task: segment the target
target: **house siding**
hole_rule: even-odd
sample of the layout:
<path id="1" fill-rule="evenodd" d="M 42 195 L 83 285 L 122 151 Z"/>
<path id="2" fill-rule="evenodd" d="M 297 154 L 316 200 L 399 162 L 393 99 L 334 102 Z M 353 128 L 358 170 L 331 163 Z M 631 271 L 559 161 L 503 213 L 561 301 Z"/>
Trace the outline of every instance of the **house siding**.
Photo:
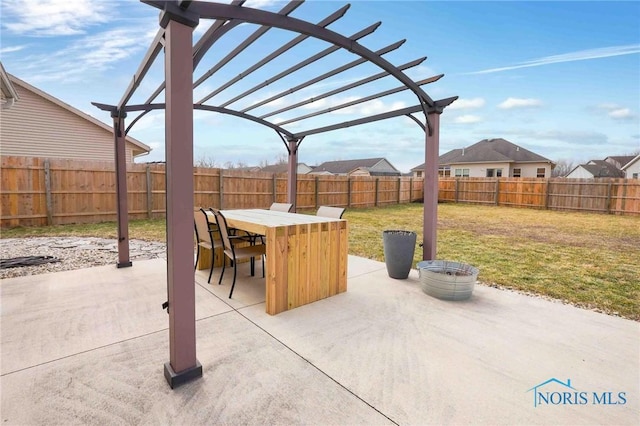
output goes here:
<path id="1" fill-rule="evenodd" d="M 545 168 L 545 178 L 550 178 L 552 169 L 550 163 L 511 163 L 511 171 L 515 168 L 521 168 L 521 177 L 533 178 L 537 178 L 537 168 Z"/>
<path id="2" fill-rule="evenodd" d="M 551 166 L 547 163 L 462 163 L 458 164 L 451 164 L 451 177 L 455 177 L 455 169 L 469 169 L 469 177 L 486 177 L 487 169 L 502 169 L 502 177 L 512 177 L 513 169 L 516 168 L 520 168 L 521 172 L 520 177 L 537 178 L 537 168 L 545 168 L 545 178 L 551 177 Z"/>
<path id="3" fill-rule="evenodd" d="M 593 174 L 584 168 L 580 166 L 578 166 L 565 177 L 568 178 L 580 178 L 578 179 L 593 178 Z"/>
<path id="4" fill-rule="evenodd" d="M 383 160 L 368 169 L 371 172 L 376 172 L 395 173 L 399 173 L 399 171 L 392 166 L 387 160 Z"/>
<path id="5" fill-rule="evenodd" d="M 635 178 L 640 178 L 640 160 L 636 160 L 635 162 L 625 169 L 626 177 L 626 178 L 630 179 L 634 178 L 635 173 L 638 177 Z"/>
<path id="6" fill-rule="evenodd" d="M 451 177 L 456 177 L 455 173 L 456 169 L 469 169 L 469 177 L 486 177 L 486 171 L 488 168 L 499 169 L 503 169 L 502 177 L 509 177 L 509 163 L 461 163 L 459 164 L 451 164 Z"/>
<path id="7" fill-rule="evenodd" d="M 20 99 L 12 108 L 0 111 L 0 134 L 1 146 L 0 151 L 1 155 L 93 160 L 102 161 L 114 161 L 114 148 L 113 133 L 63 108 L 18 84 L 13 84 Z M 126 152 L 127 162 L 132 162 L 132 144 L 127 143 Z"/>

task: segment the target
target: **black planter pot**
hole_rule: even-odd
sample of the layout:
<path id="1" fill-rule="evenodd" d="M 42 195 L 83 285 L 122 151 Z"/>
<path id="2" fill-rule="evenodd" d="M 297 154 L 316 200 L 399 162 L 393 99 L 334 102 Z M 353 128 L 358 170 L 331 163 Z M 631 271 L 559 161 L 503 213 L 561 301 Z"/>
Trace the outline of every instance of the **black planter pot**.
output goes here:
<path id="1" fill-rule="evenodd" d="M 385 262 L 388 273 L 391 278 L 400 279 L 407 279 L 412 266 L 417 236 L 416 232 L 399 230 L 385 230 L 383 233 L 383 245 Z"/>

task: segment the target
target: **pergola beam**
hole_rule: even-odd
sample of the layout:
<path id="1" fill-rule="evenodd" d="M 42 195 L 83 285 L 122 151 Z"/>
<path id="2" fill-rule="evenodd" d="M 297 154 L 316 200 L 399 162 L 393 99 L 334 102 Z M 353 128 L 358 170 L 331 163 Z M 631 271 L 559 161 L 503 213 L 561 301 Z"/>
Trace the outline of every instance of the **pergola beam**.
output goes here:
<path id="1" fill-rule="evenodd" d="M 198 87 L 203 82 L 211 76 L 257 40 L 268 31 L 272 28 L 268 26 L 261 26 L 228 54 L 206 72 L 199 78 L 198 78 L 194 84 L 194 88 Z M 293 11 L 303 3 L 300 1 L 291 1 L 280 11 L 278 13 L 283 15 L 287 15 Z"/>
<path id="2" fill-rule="evenodd" d="M 389 76 L 388 72 L 383 71 L 376 74 L 327 92 L 307 99 L 261 116 L 259 118 L 265 118 L 300 107 L 301 106 L 307 105 L 317 101 L 346 91 L 380 79 Z M 397 67 L 399 70 L 403 70 L 414 67 L 421 64 L 427 57 L 423 57 Z"/>
<path id="3" fill-rule="evenodd" d="M 408 90 L 407 86 L 400 86 L 395 88 L 380 92 L 358 99 L 328 108 L 323 110 L 286 120 L 278 123 L 281 127 L 283 125 L 321 115 L 345 108 L 363 103 L 372 100 L 381 98 L 393 94 Z M 416 82 L 420 86 L 434 82 L 440 79 L 445 74 L 441 74 L 433 77 Z"/>
<path id="4" fill-rule="evenodd" d="M 410 114 L 423 110 L 423 105 L 415 105 L 415 106 L 403 108 L 398 110 L 391 111 L 371 116 L 327 126 L 317 128 L 305 131 L 295 133 L 294 138 L 300 138 L 315 134 L 323 133 L 346 128 L 363 124 L 369 123 Z"/>
<path id="5" fill-rule="evenodd" d="M 292 66 L 259 84 L 220 105 L 225 107 L 281 79 L 319 60 L 340 49 L 338 46 L 332 46 Z M 372 33 L 380 26 L 381 22 L 377 22 L 350 37 L 354 41 Z"/>
<path id="6" fill-rule="evenodd" d="M 302 138 L 313 134 L 317 134 L 346 128 L 378 121 L 401 116 L 410 116 L 410 114 L 424 110 L 423 105 L 417 105 L 408 107 L 371 116 L 349 121 L 300 132 L 294 133 L 293 138 Z M 447 106 L 459 98 L 456 96 L 434 102 L 434 106 L 426 109 L 428 114 L 436 113 L 440 114 L 446 106 Z"/>
<path id="7" fill-rule="evenodd" d="M 297 45 L 311 36 L 307 34 L 301 34 L 282 46 L 230 80 L 218 88 L 213 91 L 197 102 L 201 104 L 205 102 L 223 91 L 281 55 Z M 351 5 L 346 5 L 341 8 L 327 17 L 317 24 L 317 28 L 322 28 L 342 18 Z M 247 9 L 256 12 L 263 12 L 256 9 Z M 276 15 L 284 18 L 288 18 L 287 16 L 281 15 Z M 213 3 L 208 3 L 206 5 L 212 4 Z M 199 5 L 203 5 L 201 2 Z"/>
<path id="8" fill-rule="evenodd" d="M 239 19 L 256 24 L 265 25 L 292 31 L 311 36 L 341 47 L 372 62 L 406 85 L 418 96 L 422 103 L 428 106 L 433 106 L 434 102 L 428 95 L 407 76 L 401 72 L 389 62 L 363 46 L 338 33 L 302 20 L 287 16 L 283 16 L 256 9 L 234 7 L 226 4 L 202 2 L 192 2 L 190 9 L 203 18 L 214 19 Z"/>
<path id="9" fill-rule="evenodd" d="M 237 111 L 221 107 L 197 104 L 193 104 L 193 109 L 211 111 L 233 116 L 255 122 L 256 123 L 271 128 L 277 132 L 289 137 L 293 137 L 293 134 L 280 126 L 254 116 Z M 155 103 L 153 104 L 145 104 L 129 105 L 123 108 L 122 111 L 127 112 L 139 111 L 148 112 L 154 110 L 162 110 L 166 109 L 166 103 Z M 92 104 L 105 111 L 112 111 L 116 110 L 116 107 L 92 102 Z"/>
<path id="10" fill-rule="evenodd" d="M 310 86 L 328 78 L 341 73 L 356 66 L 366 62 L 366 58 L 360 58 L 356 60 L 302 83 L 294 87 L 263 100 L 241 110 L 243 113 L 261 106 Z M 401 40 L 374 52 L 379 55 L 385 54 L 399 48 L 407 40 Z"/>
<path id="11" fill-rule="evenodd" d="M 122 98 L 118 104 L 119 111 L 131 98 L 142 80 L 145 76 L 163 47 L 163 41 L 165 33 L 165 28 L 160 28 L 156 34 L 144 58 L 134 76 L 130 84 Z"/>

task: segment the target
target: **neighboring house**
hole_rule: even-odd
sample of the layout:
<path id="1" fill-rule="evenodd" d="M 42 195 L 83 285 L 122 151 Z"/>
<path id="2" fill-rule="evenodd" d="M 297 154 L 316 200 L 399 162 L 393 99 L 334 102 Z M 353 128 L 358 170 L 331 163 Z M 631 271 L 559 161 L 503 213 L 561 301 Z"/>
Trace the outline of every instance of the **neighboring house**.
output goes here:
<path id="1" fill-rule="evenodd" d="M 261 172 L 276 173 L 276 174 L 281 173 L 288 173 L 288 166 L 285 162 L 284 164 L 269 165 L 261 168 L 260 170 Z M 298 163 L 297 168 L 297 174 L 306 174 L 310 173 L 313 169 L 304 163 Z"/>
<path id="2" fill-rule="evenodd" d="M 567 178 L 624 178 L 625 176 L 624 172 L 611 163 L 604 160 L 592 160 L 585 164 L 578 165 L 565 176 Z"/>
<path id="3" fill-rule="evenodd" d="M 403 174 L 384 158 L 373 158 L 369 159 L 363 159 L 336 161 L 325 162 L 314 168 L 311 174 L 329 174 L 336 175 L 359 176 L 400 176 Z"/>
<path id="4" fill-rule="evenodd" d="M 625 174 L 626 179 L 640 179 L 640 154 L 631 159 L 631 160 L 621 167 L 621 169 Z"/>
<path id="5" fill-rule="evenodd" d="M 605 158 L 604 161 L 609 163 L 613 165 L 618 169 L 620 169 L 635 158 L 634 157 L 633 155 L 629 155 L 631 156 L 610 156 Z"/>
<path id="6" fill-rule="evenodd" d="M 468 147 L 452 150 L 440 156 L 438 160 L 440 176 L 471 177 L 523 177 L 546 178 L 551 177 L 551 172 L 555 165 L 551 160 L 501 138 L 495 139 L 484 139 Z M 424 178 L 424 163 L 411 169 L 415 178 Z"/>
<path id="7" fill-rule="evenodd" d="M 115 154 L 113 128 L 52 96 L 9 74 L 5 74 L 8 80 L 15 90 L 14 102 L 11 108 L 5 108 L 5 82 L 2 78 L 3 108 L 0 114 L 0 154 L 8 156 L 18 156 L 75 159 L 82 160 L 115 161 Z M 133 162 L 134 157 L 149 154 L 150 147 L 131 137 L 127 137 L 126 152 L 127 162 Z"/>

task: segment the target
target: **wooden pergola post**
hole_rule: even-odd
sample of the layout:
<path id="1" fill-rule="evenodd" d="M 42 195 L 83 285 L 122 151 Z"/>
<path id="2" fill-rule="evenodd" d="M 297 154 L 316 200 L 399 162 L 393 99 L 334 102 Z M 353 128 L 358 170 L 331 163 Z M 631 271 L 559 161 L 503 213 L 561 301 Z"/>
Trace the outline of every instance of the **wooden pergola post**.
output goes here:
<path id="1" fill-rule="evenodd" d="M 287 142 L 288 157 L 287 190 L 287 202 L 293 205 L 291 212 L 296 212 L 297 208 L 296 202 L 297 196 L 297 164 L 299 140 L 289 139 Z"/>
<path id="2" fill-rule="evenodd" d="M 128 231 L 128 207 L 127 184 L 126 145 L 125 122 L 126 112 L 116 110 L 111 113 L 113 119 L 114 133 L 116 175 L 117 224 L 118 246 L 118 261 L 116 266 L 120 268 L 133 266 L 130 260 L 129 238 Z"/>
<path id="3" fill-rule="evenodd" d="M 196 358 L 195 293 L 193 231 L 193 216 L 194 196 L 193 173 L 193 83 L 192 32 L 198 22 L 198 18 L 179 10 L 165 10 L 161 15 L 161 26 L 165 28 L 165 54 L 166 108 L 165 121 L 166 135 L 167 191 L 167 268 L 168 302 L 170 345 L 170 362 L 164 364 L 165 377 L 172 389 L 185 382 L 202 376 L 202 367 Z"/>
<path id="4" fill-rule="evenodd" d="M 428 113 L 428 120 L 431 125 L 430 130 L 425 131 L 425 151 L 424 190 L 424 195 L 423 242 L 423 260 L 435 260 L 437 249 L 437 217 L 438 195 L 438 169 L 439 147 L 439 138 L 440 116 L 443 110 L 439 109 Z"/>

